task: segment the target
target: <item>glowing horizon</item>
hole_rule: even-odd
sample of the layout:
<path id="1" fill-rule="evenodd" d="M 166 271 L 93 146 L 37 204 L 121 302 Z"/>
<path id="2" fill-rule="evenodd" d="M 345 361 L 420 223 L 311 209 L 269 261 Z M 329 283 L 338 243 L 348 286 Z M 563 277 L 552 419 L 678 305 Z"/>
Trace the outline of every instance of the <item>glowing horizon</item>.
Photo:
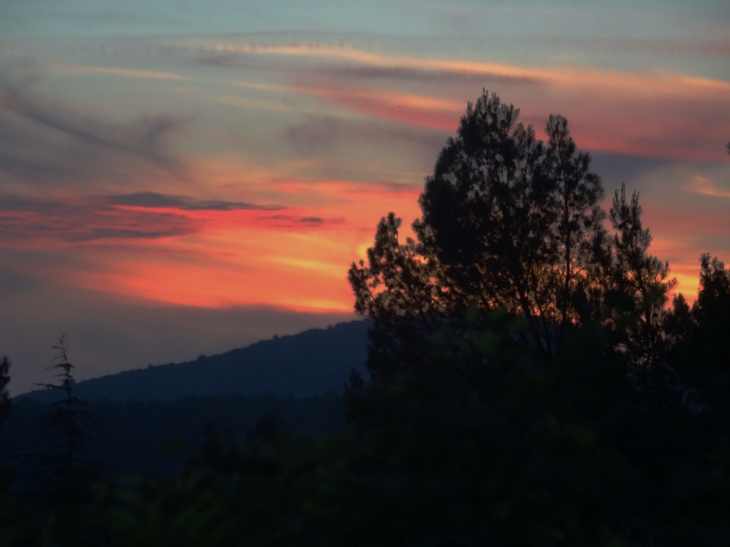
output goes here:
<path id="1" fill-rule="evenodd" d="M 44 305 L 61 307 L 68 293 L 81 302 L 73 323 L 91 339 L 96 324 L 104 324 L 109 338 L 144 345 L 147 336 L 109 317 L 111 309 L 178 310 L 222 316 L 237 310 L 274 310 L 278 317 L 302 317 L 296 325 L 323 325 L 330 317 L 351 318 L 353 299 L 346 277 L 349 264 L 365 257 L 379 219 L 392 211 L 403 220 L 404 232 L 420 214 L 417 199 L 442 147 L 457 128 L 468 102 L 478 99 L 484 87 L 520 109 L 520 121 L 534 126 L 540 138 L 549 114 L 565 115 L 579 148 L 592 152 L 595 171 L 605 180 L 606 206 L 621 183 L 640 192 L 645 222 L 654 237 L 651 253 L 668 262 L 682 292 L 693 301 L 703 251 L 730 262 L 730 159 L 724 146 L 730 137 L 730 45 L 727 39 L 728 15 L 722 4 L 707 0 L 704 11 L 678 5 L 664 12 L 651 0 L 632 6 L 632 22 L 608 6 L 505 4 L 477 6 L 465 2 L 425 3 L 416 15 L 403 1 L 371 9 L 371 19 L 354 16 L 355 6 L 332 11 L 316 1 L 305 11 L 284 4 L 261 10 L 261 20 L 216 2 L 208 9 L 191 3 L 195 19 L 165 0 L 153 14 L 148 7 L 69 0 L 54 13 L 6 4 L 0 10 L 0 279 L 7 287 L 0 300 L 9 315 L 21 315 L 28 331 L 44 317 Z M 63 312 L 32 343 L 19 341 L 15 325 L 0 340 L 0 350 L 30 362 L 46 333 L 67 330 Z M 88 376 L 133 365 L 100 348 L 93 360 L 117 364 L 88 369 Z M 189 343 L 225 349 L 230 340 L 209 330 Z M 240 328 L 254 338 L 277 331 L 254 328 L 255 321 Z M 205 328 L 191 319 L 187 332 Z"/>

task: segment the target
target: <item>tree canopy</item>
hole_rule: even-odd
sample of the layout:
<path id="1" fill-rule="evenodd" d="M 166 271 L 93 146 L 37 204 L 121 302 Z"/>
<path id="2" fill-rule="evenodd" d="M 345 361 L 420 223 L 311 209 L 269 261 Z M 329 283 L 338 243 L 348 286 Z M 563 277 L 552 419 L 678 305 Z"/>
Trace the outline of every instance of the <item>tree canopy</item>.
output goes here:
<path id="1" fill-rule="evenodd" d="M 547 141 L 539 140 L 533 127 L 518 122 L 519 110 L 485 91 L 475 104 L 469 104 L 455 136 L 448 140 L 420 197 L 422 216 L 411 225 L 417 240 L 399 241 L 400 220 L 392 213 L 381 220 L 366 261 L 351 265 L 349 277 L 356 298 L 355 309 L 375 319 L 374 338 L 391 339 L 387 353 L 399 353 L 388 365 L 382 344 L 371 345 L 371 369 L 375 376 L 384 374 L 386 369 L 402 367 L 407 358 L 396 348 L 413 346 L 411 338 L 462 316 L 471 304 L 482 310 L 503 310 L 523 322 L 517 334 L 525 345 L 546 359 L 556 355 L 567 332 L 579 326 L 595 322 L 611 330 L 614 347 L 621 347 L 636 365 L 645 369 L 661 367 L 659 332 L 668 293 L 675 283 L 667 278 L 669 266 L 648 253 L 652 235 L 643 226 L 637 192 L 628 198 L 625 187 L 615 193 L 608 215 L 600 205 L 605 192 L 600 178 L 591 168 L 591 155 L 577 148 L 564 117 L 551 114 L 545 128 Z"/>
<path id="2" fill-rule="evenodd" d="M 545 141 L 518 121 L 519 110 L 484 92 L 474 105 L 469 104 L 455 137 L 448 140 L 420 197 L 422 216 L 411 225 L 416 239 L 399 240 L 400 219 L 392 212 L 381 220 L 367 258 L 349 268 L 356 310 L 372 318 L 368 362 L 372 383 L 353 376 L 348 393 L 349 420 L 363 436 L 384 442 L 395 458 L 427 466 L 440 457 L 444 467 L 428 471 L 442 477 L 461 465 L 475 465 L 464 473 L 490 492 L 474 503 L 483 509 L 504 503 L 505 514 L 490 513 L 490 523 L 517 527 L 496 533 L 510 544 L 722 544 L 729 535 L 719 516 L 728 506 L 727 428 L 730 423 L 730 273 L 718 259 L 702 254 L 699 296 L 691 307 L 680 293 L 667 305 L 676 282 L 669 277 L 669 264 L 650 254 L 651 232 L 643 223 L 639 195 L 620 186 L 605 212 L 601 178 L 591 170 L 591 155 L 577 149 L 564 118 L 553 114 L 547 119 Z M 521 537 L 527 519 L 535 528 Z M 507 480 L 501 491 L 494 471 Z M 404 463 L 401 472 L 408 474 L 413 468 Z M 443 450 L 433 457 L 425 452 Z"/>

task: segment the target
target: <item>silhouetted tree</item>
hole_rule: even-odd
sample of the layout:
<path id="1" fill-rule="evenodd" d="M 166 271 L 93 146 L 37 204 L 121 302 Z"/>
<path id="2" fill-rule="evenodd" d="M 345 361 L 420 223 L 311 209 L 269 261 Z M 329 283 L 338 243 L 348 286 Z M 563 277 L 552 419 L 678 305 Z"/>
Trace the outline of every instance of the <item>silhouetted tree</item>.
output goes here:
<path id="1" fill-rule="evenodd" d="M 0 426 L 7 419 L 10 414 L 12 407 L 12 403 L 7 390 L 7 385 L 10 381 L 9 370 L 11 363 L 7 356 L 3 356 L 0 362 Z M 10 486 L 15 477 L 15 471 L 10 468 L 6 468 L 0 465 L 0 505 L 3 501 L 1 497 Z M 0 520 L 3 518 L 0 515 Z"/>
<path id="2" fill-rule="evenodd" d="M 616 191 L 609 215 L 615 232 L 608 250 L 608 267 L 604 277 L 607 283 L 607 317 L 618 336 L 618 346 L 628 354 L 635 375 L 642 382 L 642 387 L 655 391 L 663 391 L 668 385 L 670 372 L 664 356 L 664 339 L 665 305 L 668 299 L 667 294 L 676 284 L 676 279 L 667 279 L 669 266 L 647 253 L 652 239 L 648 228 L 642 226 L 638 192 L 634 192 L 629 203 L 624 184 L 621 189 Z"/>
<path id="3" fill-rule="evenodd" d="M 709 254 L 701 255 L 700 288 L 697 299 L 693 307 L 693 315 L 697 324 L 698 330 L 704 338 L 701 345 L 705 347 L 705 365 L 710 368 L 724 368 L 730 371 L 730 324 L 730 271 L 726 270 L 724 263 L 716 258 L 711 259 Z"/>
<path id="4" fill-rule="evenodd" d="M 726 270 L 724 263 L 708 254 L 703 254 L 700 259 L 700 287 L 697 298 L 691 308 L 681 294 L 675 297 L 673 310 L 667 315 L 665 327 L 671 344 L 670 359 L 677 369 L 682 381 L 689 392 L 685 392 L 689 400 L 702 408 L 722 415 L 724 420 L 730 420 L 730 400 L 727 395 L 730 385 L 730 294 L 730 271 Z"/>
<path id="5" fill-rule="evenodd" d="M 413 224 L 416 240 L 399 241 L 400 220 L 392 212 L 378 224 L 374 246 L 367 251 L 367 263 L 352 264 L 348 276 L 356 297 L 355 310 L 375 319 L 370 336 L 369 368 L 376 379 L 391 371 L 428 368 L 422 342 L 445 329 L 456 330 L 471 302 L 482 310 L 502 309 L 523 324 L 512 335 L 545 360 L 557 354 L 562 338 L 573 328 L 593 321 L 610 326 L 615 334 L 614 345 L 621 348 L 637 366 L 656 371 L 661 336 L 662 308 L 673 282 L 665 280 L 668 267 L 646 253 L 652 237 L 641 225 L 641 210 L 636 193 L 629 204 L 624 189 L 616 194 L 611 212 L 614 234 L 610 235 L 602 225 L 606 215 L 599 204 L 604 192 L 600 178 L 590 170 L 590 155 L 577 149 L 563 116 L 550 116 L 546 127 L 547 143 L 538 140 L 532 127 L 517 122 L 519 110 L 484 92 L 475 105 L 469 104 L 454 138 L 449 138 L 420 197 L 422 217 Z"/>
<path id="6" fill-rule="evenodd" d="M 595 299 L 591 287 L 595 285 L 596 243 L 606 238 L 602 223 L 606 215 L 598 203 L 604 193 L 600 178 L 590 170 L 591 158 L 587 152 L 578 152 L 568 130 L 567 120 L 560 116 L 550 116 L 546 130 L 549 137 L 549 145 L 546 151 L 545 174 L 554 197 L 552 205 L 555 210 L 556 221 L 549 235 L 553 241 L 552 246 L 557 254 L 553 259 L 557 267 L 547 269 L 558 277 L 553 283 L 556 292 L 553 321 L 559 322 L 564 334 L 568 326 L 590 318 L 588 302 Z"/>
<path id="7" fill-rule="evenodd" d="M 45 419 L 46 451 L 38 459 L 39 473 L 40 477 L 38 486 L 50 508 L 60 511 L 75 511 L 89 500 L 92 485 L 100 476 L 98 466 L 84 457 L 84 449 L 91 439 L 88 430 L 90 416 L 83 403 L 74 393 L 75 382 L 72 372 L 74 368 L 68 357 L 68 346 L 63 334 L 56 345 L 52 348 L 56 350 L 56 362 L 47 369 L 55 374 L 56 382 L 39 384 L 43 387 L 60 393 L 61 397 L 51 404 L 51 410 Z"/>
<path id="8" fill-rule="evenodd" d="M 84 448 L 91 439 L 88 430 L 90 416 L 83 403 L 74 393 L 75 381 L 73 375 L 74 365 L 69 361 L 68 348 L 64 333 L 52 349 L 56 350 L 55 363 L 46 369 L 54 374 L 55 382 L 39 384 L 40 386 L 58 393 L 61 398 L 51 403 L 50 411 L 44 421 L 46 450 L 37 460 L 38 478 L 36 482 L 37 509 L 47 516 L 43 533 L 52 539 L 53 544 L 64 545 L 97 545 L 105 544 L 92 522 L 91 516 L 101 506 L 93 487 L 101 479 L 101 469 L 97 464 L 85 458 Z"/>
<path id="9" fill-rule="evenodd" d="M 9 371 L 11 363 L 7 356 L 3 356 L 0 362 L 0 424 L 2 424 L 9 415 L 11 410 L 12 404 L 7 390 L 7 386 L 10 381 Z"/>
<path id="10" fill-rule="evenodd" d="M 88 439 L 84 426 L 87 417 L 81 401 L 74 394 L 75 381 L 72 374 L 73 367 L 68 358 L 68 347 L 65 340 L 65 335 L 61 335 L 58 344 L 52 347 L 56 350 L 56 362 L 47 369 L 54 373 L 58 383 L 44 383 L 38 385 L 61 393 L 61 399 L 53 403 L 53 409 L 48 419 L 48 425 L 50 451 L 53 455 L 52 460 L 57 473 L 63 474 L 73 471 L 77 466 L 80 453 Z"/>

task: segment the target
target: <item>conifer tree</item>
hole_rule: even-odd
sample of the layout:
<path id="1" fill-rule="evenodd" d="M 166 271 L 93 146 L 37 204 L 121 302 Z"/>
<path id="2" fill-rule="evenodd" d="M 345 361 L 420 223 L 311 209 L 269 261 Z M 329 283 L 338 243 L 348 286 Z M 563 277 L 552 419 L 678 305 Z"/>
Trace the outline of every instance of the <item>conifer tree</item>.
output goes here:
<path id="1" fill-rule="evenodd" d="M 89 496 L 89 487 L 98 476 L 99 467 L 84 458 L 84 449 L 91 438 L 88 432 L 89 416 L 84 404 L 74 393 L 75 382 L 72 371 L 76 368 L 69 360 L 65 334 L 62 334 L 57 345 L 52 346 L 56 351 L 56 362 L 47 369 L 54 374 L 56 382 L 40 384 L 41 387 L 58 392 L 61 397 L 53 403 L 50 412 L 45 421 L 47 449 L 38 461 L 41 474 L 40 486 L 50 504 L 65 505 L 82 503 Z"/>
<path id="2" fill-rule="evenodd" d="M 75 383 L 72 372 L 75 367 L 68 359 L 68 346 L 65 340 L 65 335 L 61 335 L 58 344 L 52 347 L 57 351 L 56 362 L 47 369 L 54 373 L 58 383 L 49 383 L 41 384 L 42 387 L 60 392 L 62 396 L 59 400 L 53 403 L 54 407 L 48 421 L 51 438 L 52 451 L 57 454 L 57 463 L 62 471 L 69 471 L 75 469 L 77 456 L 86 441 L 86 435 L 82 426 L 84 414 L 81 401 L 73 394 Z"/>
<path id="3" fill-rule="evenodd" d="M 609 216 L 615 232 L 611 239 L 612 263 L 606 274 L 607 290 L 614 296 L 606 310 L 613 326 L 617 328 L 619 347 L 626 351 L 637 377 L 646 388 L 656 392 L 667 388 L 671 372 L 665 359 L 664 336 L 663 328 L 666 318 L 665 306 L 668 300 L 667 294 L 676 284 L 676 279 L 668 279 L 669 264 L 649 254 L 648 250 L 652 239 L 649 229 L 643 227 L 638 192 L 634 192 L 629 202 L 624 184 L 621 189 L 616 191 Z"/>
<path id="4" fill-rule="evenodd" d="M 449 138 L 420 197 L 422 216 L 412 224 L 417 240 L 399 241 L 400 220 L 392 213 L 381 220 L 366 263 L 353 264 L 348 275 L 355 294 L 355 309 L 373 318 L 369 358 L 371 373 L 381 377 L 385 371 L 424 365 L 417 340 L 432 336 L 446 324 L 456 325 L 472 303 L 483 311 L 500 309 L 519 319 L 523 326 L 512 335 L 543 359 L 553 358 L 559 350 L 561 341 L 571 329 L 591 321 L 610 325 L 635 362 L 649 367 L 658 359 L 662 324 L 662 308 L 673 282 L 665 280 L 668 267 L 646 253 L 652 237 L 641 225 L 641 211 L 636 194 L 628 204 L 624 190 L 616 196 L 611 213 L 615 233 L 612 237 L 603 226 L 606 215 L 600 205 L 604 192 L 600 177 L 591 170 L 591 155 L 578 149 L 569 132 L 567 119 L 550 115 L 546 127 L 547 143 L 537 138 L 534 128 L 518 123 L 519 110 L 485 91 L 475 104 L 468 105 L 455 137 Z M 633 355 L 648 348 L 646 355 Z"/>
<path id="5" fill-rule="evenodd" d="M 3 423 L 10 413 L 12 404 L 7 390 L 7 386 L 10 381 L 9 370 L 11 363 L 7 356 L 3 356 L 0 362 L 0 424 Z"/>
<path id="6" fill-rule="evenodd" d="M 546 184 L 552 191 L 551 205 L 555 210 L 555 221 L 549 236 L 553 241 L 554 262 L 557 267 L 547 270 L 558 277 L 554 281 L 555 303 L 552 319 L 560 324 L 562 333 L 571 325 L 586 319 L 585 306 L 590 294 L 591 276 L 598 258 L 594 253 L 596 240 L 604 237 L 603 221 L 606 215 L 599 204 L 604 192 L 601 180 L 590 168 L 591 158 L 587 152 L 579 151 L 569 133 L 567 120 L 561 116 L 550 115 L 546 130 L 549 140 L 542 174 L 547 180 Z"/>
<path id="7" fill-rule="evenodd" d="M 670 344 L 670 360 L 674 364 L 685 387 L 685 395 L 696 407 L 719 412 L 730 420 L 730 401 L 726 395 L 730 386 L 730 309 L 730 274 L 723 262 L 705 253 L 700 256 L 700 286 L 697 298 L 691 308 L 681 294 L 675 297 L 673 309 L 667 315 L 665 326 Z"/>

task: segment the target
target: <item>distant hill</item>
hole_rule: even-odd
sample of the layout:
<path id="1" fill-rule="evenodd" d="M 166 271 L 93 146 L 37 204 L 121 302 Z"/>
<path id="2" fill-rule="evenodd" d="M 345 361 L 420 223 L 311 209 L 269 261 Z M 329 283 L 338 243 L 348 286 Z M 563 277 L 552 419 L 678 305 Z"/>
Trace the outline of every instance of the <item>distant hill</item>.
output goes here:
<path id="1" fill-rule="evenodd" d="M 268 393 L 280 397 L 308 397 L 341 392 L 352 367 L 364 374 L 365 369 L 368 320 L 336 324 L 325 329 L 311 329 L 295 335 L 278 337 L 255 343 L 247 347 L 208 357 L 202 355 L 195 361 L 154 366 L 83 381 L 76 385 L 75 394 L 84 401 L 107 399 L 111 401 L 172 400 L 187 397 L 236 394 L 254 396 Z M 39 390 L 22 395 L 17 398 L 41 402 L 51 401 L 59 396 L 53 391 Z"/>

